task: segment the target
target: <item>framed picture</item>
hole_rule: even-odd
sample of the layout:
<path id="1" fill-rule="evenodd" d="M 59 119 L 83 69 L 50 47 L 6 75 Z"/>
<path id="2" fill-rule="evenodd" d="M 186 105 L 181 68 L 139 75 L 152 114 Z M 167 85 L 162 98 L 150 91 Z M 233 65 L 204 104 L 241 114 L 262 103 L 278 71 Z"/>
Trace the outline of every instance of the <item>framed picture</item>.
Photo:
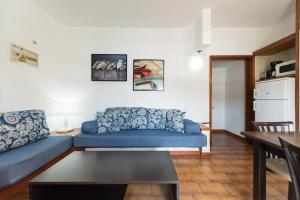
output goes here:
<path id="1" fill-rule="evenodd" d="M 22 63 L 34 66 L 34 67 L 38 67 L 38 64 L 39 58 L 38 54 L 29 50 L 19 46 L 11 43 L 10 46 L 10 60 L 14 62 Z"/>
<path id="2" fill-rule="evenodd" d="M 91 77 L 92 81 L 127 81 L 127 55 L 125 54 L 92 54 L 91 57 Z"/>
<path id="3" fill-rule="evenodd" d="M 164 89 L 164 60 L 146 59 L 137 59 L 133 60 L 133 90 L 136 91 L 163 91 Z"/>

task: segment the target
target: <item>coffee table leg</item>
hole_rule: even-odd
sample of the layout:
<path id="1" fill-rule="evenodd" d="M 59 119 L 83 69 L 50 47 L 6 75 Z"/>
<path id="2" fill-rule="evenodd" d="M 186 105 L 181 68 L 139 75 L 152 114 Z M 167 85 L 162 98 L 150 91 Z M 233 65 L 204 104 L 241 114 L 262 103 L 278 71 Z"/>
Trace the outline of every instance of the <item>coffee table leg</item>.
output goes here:
<path id="1" fill-rule="evenodd" d="M 253 200 L 266 200 L 266 155 L 265 150 L 263 146 L 260 142 L 254 142 L 253 145 L 254 158 L 253 163 Z"/>
<path id="2" fill-rule="evenodd" d="M 172 184 L 171 186 L 173 197 L 174 200 L 179 200 L 179 184 L 178 183 L 176 184 Z"/>
<path id="3" fill-rule="evenodd" d="M 38 200 L 43 198 L 43 194 L 42 190 L 38 189 L 39 188 L 34 185 L 30 184 L 29 185 L 29 200 Z"/>

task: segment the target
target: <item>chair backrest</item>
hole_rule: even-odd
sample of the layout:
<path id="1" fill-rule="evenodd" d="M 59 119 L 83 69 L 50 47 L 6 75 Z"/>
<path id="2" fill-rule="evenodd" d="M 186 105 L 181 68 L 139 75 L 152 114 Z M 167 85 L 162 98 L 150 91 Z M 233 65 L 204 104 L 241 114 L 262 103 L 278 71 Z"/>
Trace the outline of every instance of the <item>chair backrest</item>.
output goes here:
<path id="1" fill-rule="evenodd" d="M 279 122 L 257 122 L 251 121 L 253 128 L 255 131 L 266 132 L 292 132 L 294 130 L 294 126 L 293 122 L 289 121 Z"/>
<path id="2" fill-rule="evenodd" d="M 294 189 L 294 194 L 296 198 L 294 199 L 299 200 L 300 200 L 300 148 L 297 147 L 289 143 L 283 139 L 279 137 L 280 142 L 286 158 L 288 164 L 289 170 L 291 176 L 292 182 Z"/>

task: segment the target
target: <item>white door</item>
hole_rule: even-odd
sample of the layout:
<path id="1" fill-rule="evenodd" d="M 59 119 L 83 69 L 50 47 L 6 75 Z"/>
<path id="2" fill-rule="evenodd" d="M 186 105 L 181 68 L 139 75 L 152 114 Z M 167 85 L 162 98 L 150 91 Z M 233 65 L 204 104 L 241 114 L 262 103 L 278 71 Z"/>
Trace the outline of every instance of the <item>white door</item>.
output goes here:
<path id="1" fill-rule="evenodd" d="M 225 68 L 213 68 L 212 70 L 213 74 L 212 81 L 212 128 L 215 129 L 225 129 Z"/>
<path id="2" fill-rule="evenodd" d="M 258 100 L 254 101 L 255 121 L 260 122 L 267 122 L 284 121 L 288 121 L 288 114 L 287 110 L 288 106 L 288 101 L 286 100 Z"/>

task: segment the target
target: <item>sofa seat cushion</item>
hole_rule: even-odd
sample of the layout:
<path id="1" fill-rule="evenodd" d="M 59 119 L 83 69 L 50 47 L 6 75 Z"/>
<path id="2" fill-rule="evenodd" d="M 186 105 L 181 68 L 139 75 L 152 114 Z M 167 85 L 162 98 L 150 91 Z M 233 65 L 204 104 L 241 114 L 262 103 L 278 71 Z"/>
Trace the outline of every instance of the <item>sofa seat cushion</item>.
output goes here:
<path id="1" fill-rule="evenodd" d="M 0 188 L 13 184 L 30 174 L 50 161 L 63 153 L 67 150 L 71 148 L 72 144 L 72 136 L 50 136 L 35 142 L 7 152 L 0 154 Z"/>
<path id="2" fill-rule="evenodd" d="M 122 130 L 119 132 L 114 133 L 96 134 L 79 134 L 73 137 L 73 145 L 76 147 L 94 148 L 98 148 L 121 147 L 202 147 L 206 146 L 206 136 L 200 133 L 199 134 L 191 133 L 185 133 L 179 134 L 175 132 L 163 130 Z"/>

